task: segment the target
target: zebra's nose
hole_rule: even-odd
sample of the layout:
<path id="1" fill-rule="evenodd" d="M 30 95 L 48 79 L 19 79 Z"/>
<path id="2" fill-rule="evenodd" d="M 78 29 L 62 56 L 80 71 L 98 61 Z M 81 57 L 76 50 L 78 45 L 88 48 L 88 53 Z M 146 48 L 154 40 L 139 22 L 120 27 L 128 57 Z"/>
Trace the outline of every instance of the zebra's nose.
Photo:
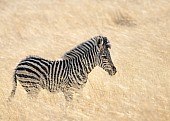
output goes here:
<path id="1" fill-rule="evenodd" d="M 113 66 L 112 68 L 113 72 L 113 75 L 115 75 L 117 71 L 116 69 L 117 68 Z"/>

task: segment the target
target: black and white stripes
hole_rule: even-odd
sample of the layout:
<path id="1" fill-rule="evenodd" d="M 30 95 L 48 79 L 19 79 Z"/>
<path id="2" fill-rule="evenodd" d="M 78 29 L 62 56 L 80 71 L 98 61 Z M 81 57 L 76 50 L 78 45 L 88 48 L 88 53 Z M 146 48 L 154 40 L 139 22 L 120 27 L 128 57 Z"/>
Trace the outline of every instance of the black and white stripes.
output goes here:
<path id="1" fill-rule="evenodd" d="M 115 74 L 116 73 L 116 69 L 114 65 L 110 56 L 109 48 L 111 48 L 110 43 L 106 37 L 101 36 L 97 36 L 79 45 L 73 49 L 64 54 L 64 55 L 61 60 L 51 61 L 42 58 L 30 56 L 20 62 L 17 66 L 15 70 L 13 83 L 14 83 L 10 98 L 14 96 L 17 84 L 17 80 L 18 80 L 31 97 L 36 97 L 38 94 L 41 88 L 46 89 L 51 92 L 59 91 L 61 90 L 64 94 L 67 101 L 68 101 L 72 100 L 73 96 L 74 95 L 70 92 L 72 88 L 74 88 L 78 89 L 82 88 L 87 81 L 88 75 L 92 70 L 93 68 L 97 66 L 97 65 L 101 67 L 111 75 Z"/>

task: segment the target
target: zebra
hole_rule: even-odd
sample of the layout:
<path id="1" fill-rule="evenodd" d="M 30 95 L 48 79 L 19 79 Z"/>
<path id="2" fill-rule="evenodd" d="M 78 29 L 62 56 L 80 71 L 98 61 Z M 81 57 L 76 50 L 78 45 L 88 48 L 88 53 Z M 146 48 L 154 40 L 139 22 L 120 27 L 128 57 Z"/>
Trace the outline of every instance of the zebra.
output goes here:
<path id="1" fill-rule="evenodd" d="M 45 89 L 51 92 L 62 91 L 64 95 L 66 101 L 70 101 L 73 100 L 73 94 L 71 90 L 74 89 L 80 89 L 84 87 L 86 83 L 88 78 L 88 74 L 97 66 L 98 66 L 104 69 L 110 76 L 115 75 L 117 71 L 116 68 L 113 63 L 111 58 L 109 49 L 111 49 L 111 45 L 107 37 L 101 36 L 96 36 L 82 43 L 76 47 L 65 53 L 64 55 L 61 59 L 53 61 L 45 59 L 35 56 L 31 56 L 27 57 L 20 62 L 15 69 L 15 71 L 13 77 L 13 88 L 10 95 L 9 99 L 10 101 L 12 97 L 14 97 L 17 86 L 17 81 L 19 81 L 21 85 L 26 91 L 28 95 L 34 98 L 37 98 L 37 96 L 40 91 L 40 89 Z"/>

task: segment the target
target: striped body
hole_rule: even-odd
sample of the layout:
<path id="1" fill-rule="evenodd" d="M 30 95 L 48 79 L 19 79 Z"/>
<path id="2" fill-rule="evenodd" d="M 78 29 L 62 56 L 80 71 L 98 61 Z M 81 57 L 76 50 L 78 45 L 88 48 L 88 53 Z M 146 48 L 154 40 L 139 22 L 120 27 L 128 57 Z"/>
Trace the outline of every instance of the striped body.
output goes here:
<path id="1" fill-rule="evenodd" d="M 64 55 L 61 60 L 51 61 L 42 58 L 30 56 L 20 62 L 17 66 L 15 70 L 14 77 L 14 84 L 13 89 L 11 93 L 11 97 L 13 97 L 15 93 L 17 81 L 18 80 L 27 92 L 33 96 L 37 96 L 41 88 L 46 89 L 51 92 L 59 91 L 63 92 L 67 101 L 68 101 L 72 100 L 73 96 L 73 95 L 70 90 L 73 88 L 79 89 L 82 88 L 87 81 L 88 75 L 92 70 L 95 66 L 99 65 L 100 66 L 104 69 L 105 67 L 101 64 L 104 64 L 104 57 L 102 60 L 102 55 L 100 55 L 100 49 L 99 44 L 101 43 L 98 43 L 99 40 L 95 38 L 93 38 L 79 45 L 73 49 L 66 53 Z M 113 64 L 111 60 L 111 62 L 112 66 L 108 67 L 113 69 Z M 100 37 L 99 39 L 103 38 L 99 36 Z"/>

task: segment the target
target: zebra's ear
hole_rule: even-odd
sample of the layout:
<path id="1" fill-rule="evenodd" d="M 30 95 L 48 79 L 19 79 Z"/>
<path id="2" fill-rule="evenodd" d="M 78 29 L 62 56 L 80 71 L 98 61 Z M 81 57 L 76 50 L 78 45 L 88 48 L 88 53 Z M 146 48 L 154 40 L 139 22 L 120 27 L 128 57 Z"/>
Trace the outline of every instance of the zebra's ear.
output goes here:
<path id="1" fill-rule="evenodd" d="M 97 44 L 100 50 L 103 49 L 103 38 L 102 40 L 99 36 Z"/>
<path id="2" fill-rule="evenodd" d="M 110 48 L 111 50 L 111 45 L 108 39 L 106 38 L 108 37 L 103 37 L 103 42 L 104 40 L 103 44 L 104 43 L 103 45 L 107 48 Z"/>
<path id="3" fill-rule="evenodd" d="M 100 36 L 97 38 L 98 40 L 97 44 L 100 50 L 102 50 L 104 48 L 110 48 L 111 50 L 111 45 L 108 39 L 106 38 L 108 37 L 100 37 Z"/>

